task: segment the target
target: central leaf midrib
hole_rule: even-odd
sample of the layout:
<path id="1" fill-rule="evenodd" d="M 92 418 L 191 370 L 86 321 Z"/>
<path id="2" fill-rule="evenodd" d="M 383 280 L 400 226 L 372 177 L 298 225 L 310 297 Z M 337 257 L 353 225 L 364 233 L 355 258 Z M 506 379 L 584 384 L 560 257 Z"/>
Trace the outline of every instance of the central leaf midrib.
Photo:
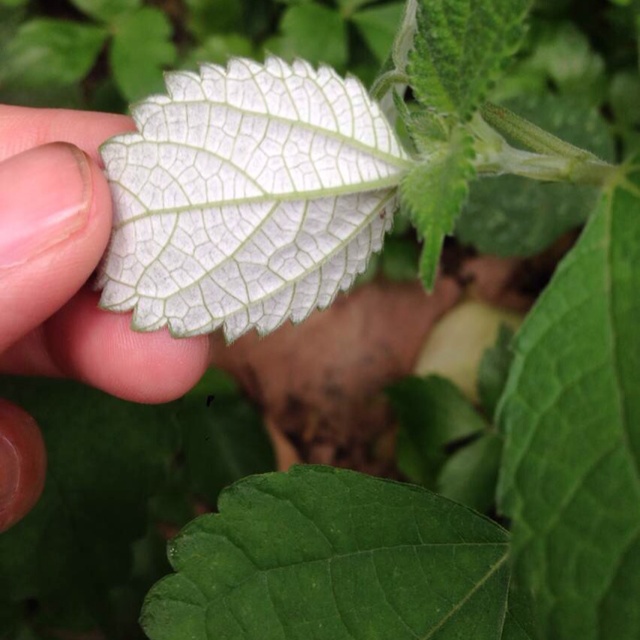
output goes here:
<path id="1" fill-rule="evenodd" d="M 153 216 L 186 213 L 205 209 L 247 205 L 266 202 L 288 202 L 329 198 L 383 190 L 397 187 L 403 177 L 403 172 L 373 181 L 361 182 L 354 184 L 341 185 L 336 187 L 299 192 L 292 192 L 280 194 L 264 194 L 242 198 L 205 202 L 160 209 L 150 209 L 138 215 L 127 219 L 114 226 L 114 231 L 119 230 L 129 224 Z M 130 194 L 144 206 L 137 195 L 128 188 L 117 181 L 112 182 Z"/>

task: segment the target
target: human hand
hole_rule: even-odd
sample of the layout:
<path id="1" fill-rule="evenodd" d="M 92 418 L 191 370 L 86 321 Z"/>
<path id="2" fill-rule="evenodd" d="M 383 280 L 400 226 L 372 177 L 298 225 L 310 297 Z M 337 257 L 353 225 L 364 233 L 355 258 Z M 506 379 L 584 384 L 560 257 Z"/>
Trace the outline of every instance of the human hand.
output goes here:
<path id="1" fill-rule="evenodd" d="M 130 331 L 130 316 L 108 313 L 97 309 L 98 295 L 85 286 L 108 244 L 112 218 L 111 200 L 108 185 L 102 173 L 97 148 L 108 137 L 134 128 L 128 117 L 107 114 L 0 106 L 0 373 L 74 378 L 127 400 L 146 403 L 167 402 L 182 395 L 199 380 L 209 362 L 209 343 L 206 337 L 175 340 L 165 331 L 143 334 Z M 32 418 L 16 406 L 0 400 L 0 531 L 7 529 L 25 515 L 37 501 L 44 483 L 46 458 L 40 432 Z"/>

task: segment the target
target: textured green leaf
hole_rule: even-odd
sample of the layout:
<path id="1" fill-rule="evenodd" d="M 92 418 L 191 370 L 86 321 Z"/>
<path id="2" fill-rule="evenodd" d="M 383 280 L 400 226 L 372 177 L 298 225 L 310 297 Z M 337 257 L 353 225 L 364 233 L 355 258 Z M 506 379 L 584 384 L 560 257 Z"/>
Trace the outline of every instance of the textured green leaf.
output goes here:
<path id="1" fill-rule="evenodd" d="M 36 507 L 25 519 L 0 537 L 0 600 L 21 603 L 29 598 L 40 601 L 48 608 L 67 612 L 77 621 L 82 611 L 100 609 L 109 588 L 126 580 L 130 569 L 130 544 L 145 533 L 147 525 L 147 501 L 163 478 L 171 456 L 177 447 L 176 431 L 171 420 L 172 406 L 151 407 L 124 402 L 78 384 L 64 381 L 0 378 L 0 395 L 21 405 L 35 417 L 43 431 L 48 454 L 48 473 L 44 493 Z"/>
<path id="2" fill-rule="evenodd" d="M 496 487 L 502 449 L 502 439 L 495 433 L 487 433 L 460 448 L 451 455 L 443 466 L 438 477 L 436 489 L 439 494 L 443 496 L 470 507 L 479 512 L 486 513 L 494 506 Z"/>
<path id="3" fill-rule="evenodd" d="M 560 183 L 541 184 L 535 181 L 515 176 L 502 176 L 497 178 L 476 181 L 471 185 L 468 202 L 457 222 L 456 237 L 464 243 L 472 244 L 481 252 L 504 256 L 529 256 L 541 252 L 561 235 L 584 222 L 596 203 L 599 192 L 594 188 Z M 509 102 L 507 106 L 544 129 L 581 148 L 585 148 L 606 160 L 613 158 L 613 140 L 606 123 L 596 108 L 571 98 L 547 95 L 527 97 Z"/>
<path id="4" fill-rule="evenodd" d="M 212 398 L 184 401 L 177 417 L 182 428 L 183 446 L 186 467 L 192 489 L 212 505 L 216 504 L 218 494 L 223 488 L 248 475 L 275 470 L 275 460 L 272 446 L 260 414 L 240 396 L 216 395 Z"/>
<path id="5" fill-rule="evenodd" d="M 218 515 L 203 516 L 186 527 L 170 544 L 169 556 L 176 573 L 157 584 L 149 594 L 142 615 L 142 625 L 151 640 L 226 638 L 230 640 L 305 638 L 320 640 L 349 640 L 437 638 L 443 640 L 472 637 L 498 640 L 502 635 L 509 578 L 506 532 L 494 523 L 461 506 L 419 488 L 364 476 L 350 471 L 321 467 L 296 467 L 289 472 L 248 478 L 221 493 Z"/>
<path id="6" fill-rule="evenodd" d="M 513 520 L 513 546 L 517 576 L 536 593 L 542 638 L 591 640 L 602 639 L 630 640 L 640 637 L 637 603 L 640 590 L 640 396 L 636 391 L 640 373 L 640 334 L 637 330 L 640 278 L 640 179 L 637 166 L 605 194 L 576 247 L 560 265 L 552 281 L 518 335 L 515 346 L 516 353 L 500 413 L 507 438 L 499 492 L 503 509 Z"/>
<path id="7" fill-rule="evenodd" d="M 40 87 L 54 84 L 68 85 L 82 80 L 93 66 L 107 36 L 107 31 L 101 27 L 68 21 L 41 18 L 37 18 L 22 24 L 2 54 L 3 64 L 0 74 L 0 80 L 5 83 L 12 83 L 27 87 Z"/>
<path id="8" fill-rule="evenodd" d="M 358 29 L 365 41 L 380 63 L 384 62 L 389 56 L 394 39 L 404 12 L 405 2 L 394 2 L 394 3 L 378 6 L 360 11 L 354 14 L 351 19 Z"/>
<path id="9" fill-rule="evenodd" d="M 455 222 L 468 195 L 468 183 L 475 176 L 473 140 L 463 129 L 454 129 L 450 140 L 432 153 L 424 163 L 413 168 L 403 181 L 400 190 L 403 206 L 409 213 L 418 232 L 424 239 L 423 249 L 420 261 L 420 276 L 426 288 L 431 289 L 435 279 L 444 237 L 452 233 Z"/>
<path id="10" fill-rule="evenodd" d="M 70 0 L 77 8 L 87 15 L 100 20 L 109 21 L 124 13 L 132 12 L 139 8 L 142 3 L 141 0 Z"/>
<path id="11" fill-rule="evenodd" d="M 113 75 L 116 83 L 123 94 L 129 100 L 135 100 L 160 90 L 163 86 L 162 69 L 176 61 L 176 49 L 171 41 L 172 27 L 166 15 L 158 9 L 147 7 L 121 17 L 117 22 L 110 52 L 110 61 Z"/>
<path id="12" fill-rule="evenodd" d="M 513 358 L 513 354 L 510 348 L 514 333 L 508 326 L 503 324 L 500 328 L 495 345 L 484 352 L 478 370 L 478 395 L 485 411 L 491 419 L 494 415 L 500 398 L 504 389 Z"/>
<path id="13" fill-rule="evenodd" d="M 456 386 L 447 380 L 437 376 L 431 376 L 424 378 L 408 377 L 389 387 L 387 392 L 396 416 L 400 424 L 397 445 L 398 466 L 409 479 L 430 488 L 436 488 L 436 478 L 446 458 L 446 446 L 459 440 L 484 431 L 488 426 Z"/>
<path id="14" fill-rule="evenodd" d="M 425 106 L 442 113 L 454 113 L 464 120 L 468 119 L 479 106 L 502 68 L 518 48 L 523 34 L 524 22 L 530 4 L 529 0 L 494 0 L 490 3 L 476 0 L 420 0 L 418 12 L 418 30 L 410 57 L 409 72 L 412 87 L 417 98 Z"/>
<path id="15" fill-rule="evenodd" d="M 301 57 L 315 64 L 324 63 L 340 69 L 344 69 L 347 59 L 347 45 L 346 24 L 343 18 L 336 10 L 317 4 L 305 4 L 289 8 L 283 16 L 280 27 L 286 42 L 286 49 L 295 57 Z"/>

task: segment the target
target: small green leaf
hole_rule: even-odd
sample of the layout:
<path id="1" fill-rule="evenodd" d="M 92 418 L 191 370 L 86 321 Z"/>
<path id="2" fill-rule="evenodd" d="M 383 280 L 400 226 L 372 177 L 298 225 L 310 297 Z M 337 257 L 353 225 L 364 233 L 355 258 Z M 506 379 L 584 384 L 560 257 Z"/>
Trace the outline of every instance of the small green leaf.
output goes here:
<path id="1" fill-rule="evenodd" d="M 494 0 L 490 3 L 471 0 L 419 0 L 418 19 L 418 30 L 410 57 L 409 72 L 412 87 L 417 98 L 424 106 L 445 114 L 456 114 L 463 120 L 468 120 L 484 99 L 489 89 L 503 67 L 519 47 L 523 32 L 524 23 L 529 6 L 529 0 Z"/>
<path id="2" fill-rule="evenodd" d="M 207 37 L 202 44 L 191 51 L 187 57 L 183 66 L 196 67 L 204 60 L 211 63 L 226 64 L 231 57 L 255 57 L 253 45 L 246 37 L 236 34 L 231 33 L 223 35 L 215 35 Z"/>
<path id="3" fill-rule="evenodd" d="M 313 638 L 317 640 L 379 639 L 412 640 L 423 638 L 499 640 L 502 636 L 509 582 L 507 533 L 497 525 L 468 509 L 419 488 L 369 477 L 354 472 L 324 467 L 296 467 L 287 473 L 269 474 L 240 481 L 222 493 L 219 504 L 220 515 L 206 515 L 189 524 L 170 545 L 169 556 L 176 573 L 158 583 L 148 595 L 140 622 L 151 640 L 226 638 L 230 640 L 280 640 L 284 638 Z"/>
<path id="4" fill-rule="evenodd" d="M 499 495 L 503 511 L 513 519 L 513 548 L 516 573 L 522 584 L 530 586 L 536 595 L 542 638 L 594 640 L 631 640 L 640 637 L 640 619 L 636 614 L 640 580 L 640 396 L 636 390 L 640 374 L 640 334 L 637 329 L 640 280 L 640 175 L 635 164 L 603 196 L 579 242 L 562 263 L 516 339 L 514 360 L 500 410 L 506 440 Z"/>
<path id="5" fill-rule="evenodd" d="M 346 23 L 340 14 L 333 9 L 318 4 L 312 3 L 290 7 L 282 18 L 280 27 L 285 40 L 284 47 L 294 57 L 301 57 L 313 63 L 324 63 L 340 69 L 344 69 L 347 59 L 347 44 Z M 275 53 L 285 53 L 281 51 Z"/>
<path id="6" fill-rule="evenodd" d="M 388 57 L 404 11 L 405 2 L 394 2 L 394 3 L 378 6 L 355 13 L 351 19 L 358 29 L 365 41 L 380 63 L 384 62 Z"/>
<path id="7" fill-rule="evenodd" d="M 456 386 L 447 380 L 437 376 L 429 376 L 425 378 L 408 377 L 389 387 L 387 392 L 400 426 L 397 445 L 398 466 L 410 480 L 430 488 L 436 488 L 436 478 L 446 458 L 446 446 L 457 441 L 484 431 L 488 426 Z"/>
<path id="8" fill-rule="evenodd" d="M 107 36 L 107 31 L 101 27 L 54 19 L 39 18 L 28 21 L 21 25 L 3 53 L 3 65 L 0 71 L 0 80 L 4 83 L 10 83 L 25 87 L 39 88 L 49 85 L 70 85 L 83 79 L 93 66 Z"/>
<path id="9" fill-rule="evenodd" d="M 207 500 L 210 505 L 215 505 L 220 491 L 225 487 L 245 476 L 275 470 L 275 460 L 271 443 L 260 414 L 240 396 L 211 393 L 205 398 L 193 397 L 184 400 L 177 417 L 182 430 L 185 464 L 193 491 Z"/>
<path id="10" fill-rule="evenodd" d="M 487 513 L 493 507 L 495 500 L 496 487 L 502 450 L 502 438 L 495 433 L 486 433 L 470 443 L 460 448 L 451 455 L 441 469 L 437 482 L 437 492 L 441 495 L 472 508 L 480 513 Z"/>
<path id="11" fill-rule="evenodd" d="M 99 20 L 110 21 L 122 14 L 133 12 L 141 7 L 141 0 L 70 0 L 76 7 L 88 16 L 92 17 Z"/>
<path id="12" fill-rule="evenodd" d="M 164 13 L 154 8 L 146 7 L 134 12 L 123 16 L 117 21 L 110 53 L 110 61 L 114 78 L 123 95 L 129 100 L 136 100 L 162 89 L 163 85 L 162 69 L 175 61 L 176 49 L 171 41 L 172 29 L 171 24 Z"/>
<path id="13" fill-rule="evenodd" d="M 409 212 L 415 226 L 424 241 L 420 265 L 420 276 L 426 288 L 431 290 L 435 279 L 444 237 L 452 233 L 455 222 L 467 197 L 469 181 L 475 176 L 473 140 L 462 128 L 456 128 L 453 133 L 449 142 L 443 144 L 421 164 L 412 169 L 401 184 L 400 191 L 403 205 Z"/>
<path id="14" fill-rule="evenodd" d="M 225 36 L 232 32 L 244 31 L 243 16 L 243 2 L 239 0 L 230 1 L 226 0 L 184 0 L 187 10 L 186 25 L 200 43 L 215 34 Z M 208 61 L 208 58 L 201 58 L 198 62 Z"/>
<path id="15" fill-rule="evenodd" d="M 500 328 L 495 345 L 484 352 L 478 370 L 478 394 L 483 407 L 490 419 L 494 416 L 498 403 L 505 386 L 513 356 L 510 346 L 515 332 L 504 323 Z"/>

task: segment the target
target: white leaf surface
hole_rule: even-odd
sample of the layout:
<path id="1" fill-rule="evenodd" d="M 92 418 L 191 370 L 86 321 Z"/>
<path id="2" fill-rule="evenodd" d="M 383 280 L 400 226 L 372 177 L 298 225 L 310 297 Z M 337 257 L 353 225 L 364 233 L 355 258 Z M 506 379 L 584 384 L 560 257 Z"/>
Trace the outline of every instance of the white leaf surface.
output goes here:
<path id="1" fill-rule="evenodd" d="M 290 65 L 272 57 L 263 65 L 244 59 L 232 59 L 227 68 L 204 64 L 198 74 L 183 71 L 166 75 L 168 96 L 154 96 L 131 109 L 139 132 L 114 137 L 101 147 L 115 207 L 114 233 L 97 282 L 103 289 L 101 307 L 119 312 L 134 309 L 133 328 L 152 331 L 167 325 L 174 336 L 205 334 L 223 325 L 228 340 L 233 340 L 252 327 L 264 335 L 288 318 L 299 323 L 315 308 L 326 308 L 340 290 L 347 289 L 364 269 L 372 252 L 380 249 L 396 204 L 396 187 L 411 163 L 377 104 L 372 102 L 362 85 L 354 78 L 343 79 L 326 66 L 317 70 L 301 60 Z"/>

